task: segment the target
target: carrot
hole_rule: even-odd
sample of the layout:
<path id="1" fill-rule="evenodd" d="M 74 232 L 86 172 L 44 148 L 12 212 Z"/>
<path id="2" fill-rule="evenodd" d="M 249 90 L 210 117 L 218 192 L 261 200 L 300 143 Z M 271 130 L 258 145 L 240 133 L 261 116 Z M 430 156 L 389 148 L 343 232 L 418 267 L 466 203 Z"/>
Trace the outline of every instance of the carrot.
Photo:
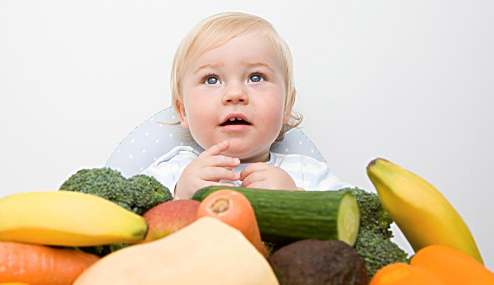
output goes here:
<path id="1" fill-rule="evenodd" d="M 5 282 L 16 282 L 27 283 L 33 285 L 71 285 L 83 271 L 100 258 L 97 256 L 79 251 L 75 250 L 47 247 L 43 245 L 26 244 L 14 242 L 0 242 L 0 283 Z"/>
<path id="2" fill-rule="evenodd" d="M 416 268 L 407 264 L 403 263 L 396 263 L 385 266 L 381 269 L 374 275 L 369 284 L 370 285 L 450 285 L 444 282 L 440 279 L 432 274 L 424 270 Z"/>
<path id="3" fill-rule="evenodd" d="M 254 211 L 248 199 L 241 193 L 233 190 L 232 190 L 225 189 L 216 191 L 209 195 L 202 201 L 198 211 L 197 217 L 200 218 L 206 216 L 215 217 L 240 231 L 256 248 L 263 256 L 268 257 L 269 254 L 267 248 L 261 239 L 257 222 Z"/>
<path id="4" fill-rule="evenodd" d="M 423 248 L 417 252 L 411 261 L 411 265 L 416 268 L 420 268 L 426 270 L 434 275 L 439 276 L 448 284 L 494 284 L 494 273 L 488 270 L 485 266 L 475 259 L 461 251 L 445 245 L 432 245 Z"/>

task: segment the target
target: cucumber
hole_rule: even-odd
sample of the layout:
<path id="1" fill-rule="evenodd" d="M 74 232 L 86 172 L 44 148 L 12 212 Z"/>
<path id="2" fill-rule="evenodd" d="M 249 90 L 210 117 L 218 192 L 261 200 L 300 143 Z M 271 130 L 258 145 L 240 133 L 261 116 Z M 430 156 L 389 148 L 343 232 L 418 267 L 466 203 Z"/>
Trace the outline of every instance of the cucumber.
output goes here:
<path id="1" fill-rule="evenodd" d="M 355 243 L 359 229 L 360 211 L 355 196 L 346 190 L 332 191 L 298 191 L 276 190 L 258 189 L 222 186 L 201 188 L 190 199 L 201 201 L 212 192 L 222 189 L 229 189 L 238 191 L 245 195 L 254 209 L 260 232 L 263 241 L 281 244 L 291 243 L 298 240 L 311 239 L 327 240 L 331 239 L 344 241 L 352 247 Z"/>

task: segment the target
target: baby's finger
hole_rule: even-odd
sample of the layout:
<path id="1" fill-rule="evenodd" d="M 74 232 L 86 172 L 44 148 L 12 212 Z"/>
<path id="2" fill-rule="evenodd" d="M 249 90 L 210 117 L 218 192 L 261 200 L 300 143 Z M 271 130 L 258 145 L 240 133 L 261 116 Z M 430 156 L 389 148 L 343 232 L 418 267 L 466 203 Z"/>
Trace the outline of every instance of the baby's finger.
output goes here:
<path id="1" fill-rule="evenodd" d="M 202 152 L 199 156 L 200 157 L 212 156 L 219 155 L 219 154 L 229 148 L 229 142 L 230 141 L 226 140 L 224 141 L 212 146 L 206 150 Z"/>
<path id="2" fill-rule="evenodd" d="M 267 187 L 263 186 L 262 182 L 255 182 L 245 186 L 241 186 L 241 187 L 246 188 L 252 188 L 263 189 L 267 189 Z"/>
<path id="3" fill-rule="evenodd" d="M 201 179 L 207 181 L 212 181 L 217 182 L 221 180 L 224 180 L 235 181 L 239 179 L 240 175 L 239 173 L 228 170 L 222 167 L 208 167 L 203 169 L 202 173 L 200 176 Z"/>
<path id="4" fill-rule="evenodd" d="M 243 180 L 250 175 L 255 172 L 263 171 L 267 169 L 267 164 L 263 163 L 252 163 L 243 170 L 241 171 L 240 176 L 240 180 Z"/>
<path id="5" fill-rule="evenodd" d="M 252 186 L 252 184 L 253 184 L 264 181 L 265 179 L 265 175 L 261 172 L 254 172 L 243 179 L 239 179 L 243 181 L 242 182 L 241 187 L 245 187 L 247 188 Z"/>
<path id="6" fill-rule="evenodd" d="M 240 165 L 240 159 L 222 155 L 216 155 L 214 156 L 210 156 L 202 158 L 198 160 L 198 164 L 202 167 L 236 167 Z"/>

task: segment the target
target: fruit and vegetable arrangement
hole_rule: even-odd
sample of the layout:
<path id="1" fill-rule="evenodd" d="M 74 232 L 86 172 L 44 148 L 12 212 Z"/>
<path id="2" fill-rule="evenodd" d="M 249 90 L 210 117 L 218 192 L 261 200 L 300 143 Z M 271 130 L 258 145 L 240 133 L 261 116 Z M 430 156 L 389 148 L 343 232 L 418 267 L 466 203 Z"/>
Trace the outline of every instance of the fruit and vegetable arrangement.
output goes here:
<path id="1" fill-rule="evenodd" d="M 375 159 L 367 168 L 368 175 L 377 190 L 377 194 L 357 188 L 349 188 L 336 191 L 297 191 L 254 189 L 221 186 L 199 189 L 190 200 L 174 200 L 169 190 L 152 177 L 140 175 L 125 179 L 116 169 L 100 168 L 79 170 L 63 183 L 58 191 L 22 193 L 0 198 L 0 285 L 58 285 L 197 284 L 280 285 L 305 284 L 386 285 L 431 284 L 494 284 L 494 273 L 486 268 L 472 235 L 462 218 L 440 192 L 419 176 L 383 159 Z M 393 236 L 390 226 L 395 221 L 416 253 L 410 256 L 391 240 Z"/>

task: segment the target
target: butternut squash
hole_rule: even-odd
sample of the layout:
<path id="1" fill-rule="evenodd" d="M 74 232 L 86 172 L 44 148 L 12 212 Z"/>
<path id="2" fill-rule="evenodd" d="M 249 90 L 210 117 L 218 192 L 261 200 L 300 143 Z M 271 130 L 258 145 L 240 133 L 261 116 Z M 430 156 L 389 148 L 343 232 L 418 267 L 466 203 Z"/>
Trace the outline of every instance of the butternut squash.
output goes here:
<path id="1" fill-rule="evenodd" d="M 245 238 L 241 232 L 217 219 L 209 217 L 203 217 L 177 232 L 164 238 L 148 243 L 135 245 L 122 249 L 104 257 L 80 275 L 73 285 L 154 285 L 158 284 L 177 285 L 202 284 L 229 285 L 233 284 L 240 285 L 279 285 L 278 281 L 268 262 L 249 241 Z"/>

